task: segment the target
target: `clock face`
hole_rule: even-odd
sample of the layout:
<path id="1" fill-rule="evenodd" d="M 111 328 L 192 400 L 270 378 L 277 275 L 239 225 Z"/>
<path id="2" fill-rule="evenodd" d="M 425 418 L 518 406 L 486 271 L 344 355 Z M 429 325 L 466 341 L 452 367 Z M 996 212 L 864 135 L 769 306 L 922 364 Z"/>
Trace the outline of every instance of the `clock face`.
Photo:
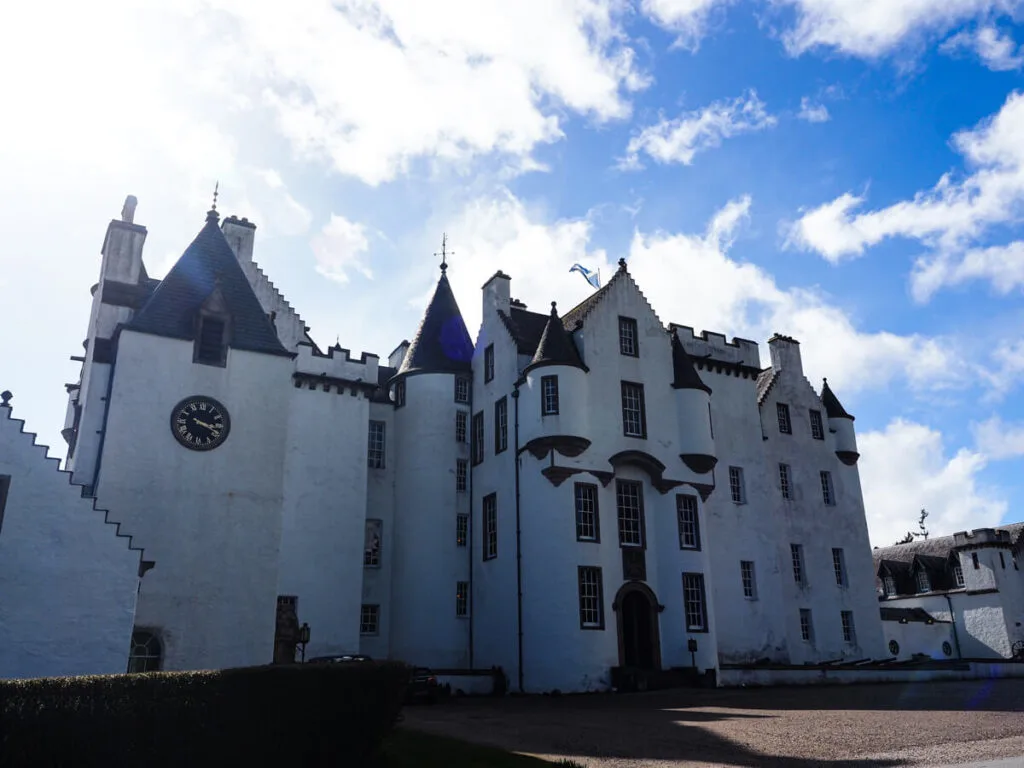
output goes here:
<path id="1" fill-rule="evenodd" d="M 172 433 L 181 445 L 189 449 L 201 451 L 210 450 L 222 444 L 228 435 L 230 428 L 230 420 L 226 409 L 214 399 L 203 396 L 191 396 L 181 401 L 172 411 L 170 424 Z"/>

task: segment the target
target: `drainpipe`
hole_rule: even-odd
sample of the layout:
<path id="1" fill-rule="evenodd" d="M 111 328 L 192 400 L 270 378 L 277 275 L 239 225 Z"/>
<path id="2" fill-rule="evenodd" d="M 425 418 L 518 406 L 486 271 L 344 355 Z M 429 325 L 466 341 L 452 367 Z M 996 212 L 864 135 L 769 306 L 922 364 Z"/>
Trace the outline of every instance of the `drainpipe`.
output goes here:
<path id="1" fill-rule="evenodd" d="M 945 597 L 949 606 L 951 622 L 952 623 L 955 646 L 958 660 L 962 660 L 962 656 L 961 649 L 958 637 L 958 633 L 956 624 L 955 615 L 950 596 L 946 592 Z"/>
<path id="2" fill-rule="evenodd" d="M 514 402 L 515 480 L 516 549 L 517 603 L 517 623 L 518 683 L 519 692 L 524 694 L 523 647 L 523 624 L 521 550 L 520 481 L 519 408 L 519 382 L 515 382 L 512 397 Z"/>

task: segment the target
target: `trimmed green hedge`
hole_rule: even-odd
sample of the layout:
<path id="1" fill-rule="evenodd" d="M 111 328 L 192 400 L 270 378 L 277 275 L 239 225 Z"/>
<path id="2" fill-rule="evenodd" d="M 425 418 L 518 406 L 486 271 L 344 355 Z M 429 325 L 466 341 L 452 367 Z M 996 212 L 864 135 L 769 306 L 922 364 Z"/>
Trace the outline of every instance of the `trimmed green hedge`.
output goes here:
<path id="1" fill-rule="evenodd" d="M 205 672 L 170 672 L 7 681 L 0 683 L 0 766 L 7 768 L 73 766 L 102 766 L 106 768 L 219 765 L 224 766 L 361 766 L 367 763 L 398 717 L 410 670 L 402 664 L 364 662 L 356 663 L 266 666 Z"/>

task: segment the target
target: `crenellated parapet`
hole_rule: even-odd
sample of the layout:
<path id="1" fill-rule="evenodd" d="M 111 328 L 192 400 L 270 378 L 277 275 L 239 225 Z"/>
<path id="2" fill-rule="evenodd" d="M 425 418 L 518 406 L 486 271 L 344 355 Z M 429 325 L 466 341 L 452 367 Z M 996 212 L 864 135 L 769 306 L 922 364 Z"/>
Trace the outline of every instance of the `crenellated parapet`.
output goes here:
<path id="1" fill-rule="evenodd" d="M 761 371 L 761 366 L 758 342 L 735 337 L 729 342 L 724 334 L 703 330 L 700 335 L 696 335 L 692 327 L 670 323 L 669 329 L 679 340 L 698 368 L 709 363 L 731 364 L 738 370 L 747 369 Z"/>
<path id="2" fill-rule="evenodd" d="M 302 380 L 309 381 L 318 377 L 356 384 L 364 384 L 376 389 L 378 381 L 378 355 L 363 352 L 358 358 L 353 358 L 350 351 L 337 345 L 328 349 L 326 353 L 321 352 L 308 342 L 302 342 L 297 346 L 295 362 L 296 372 L 296 381 Z"/>

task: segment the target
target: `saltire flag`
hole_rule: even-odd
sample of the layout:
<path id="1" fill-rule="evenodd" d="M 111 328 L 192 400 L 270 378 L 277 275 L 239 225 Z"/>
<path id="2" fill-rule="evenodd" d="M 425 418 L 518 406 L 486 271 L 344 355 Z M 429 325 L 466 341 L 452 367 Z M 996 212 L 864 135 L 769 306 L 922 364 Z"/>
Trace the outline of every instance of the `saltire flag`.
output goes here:
<path id="1" fill-rule="evenodd" d="M 585 267 L 578 263 L 576 263 L 570 268 L 570 272 L 579 272 L 593 288 L 600 288 L 600 279 L 599 274 Z"/>

